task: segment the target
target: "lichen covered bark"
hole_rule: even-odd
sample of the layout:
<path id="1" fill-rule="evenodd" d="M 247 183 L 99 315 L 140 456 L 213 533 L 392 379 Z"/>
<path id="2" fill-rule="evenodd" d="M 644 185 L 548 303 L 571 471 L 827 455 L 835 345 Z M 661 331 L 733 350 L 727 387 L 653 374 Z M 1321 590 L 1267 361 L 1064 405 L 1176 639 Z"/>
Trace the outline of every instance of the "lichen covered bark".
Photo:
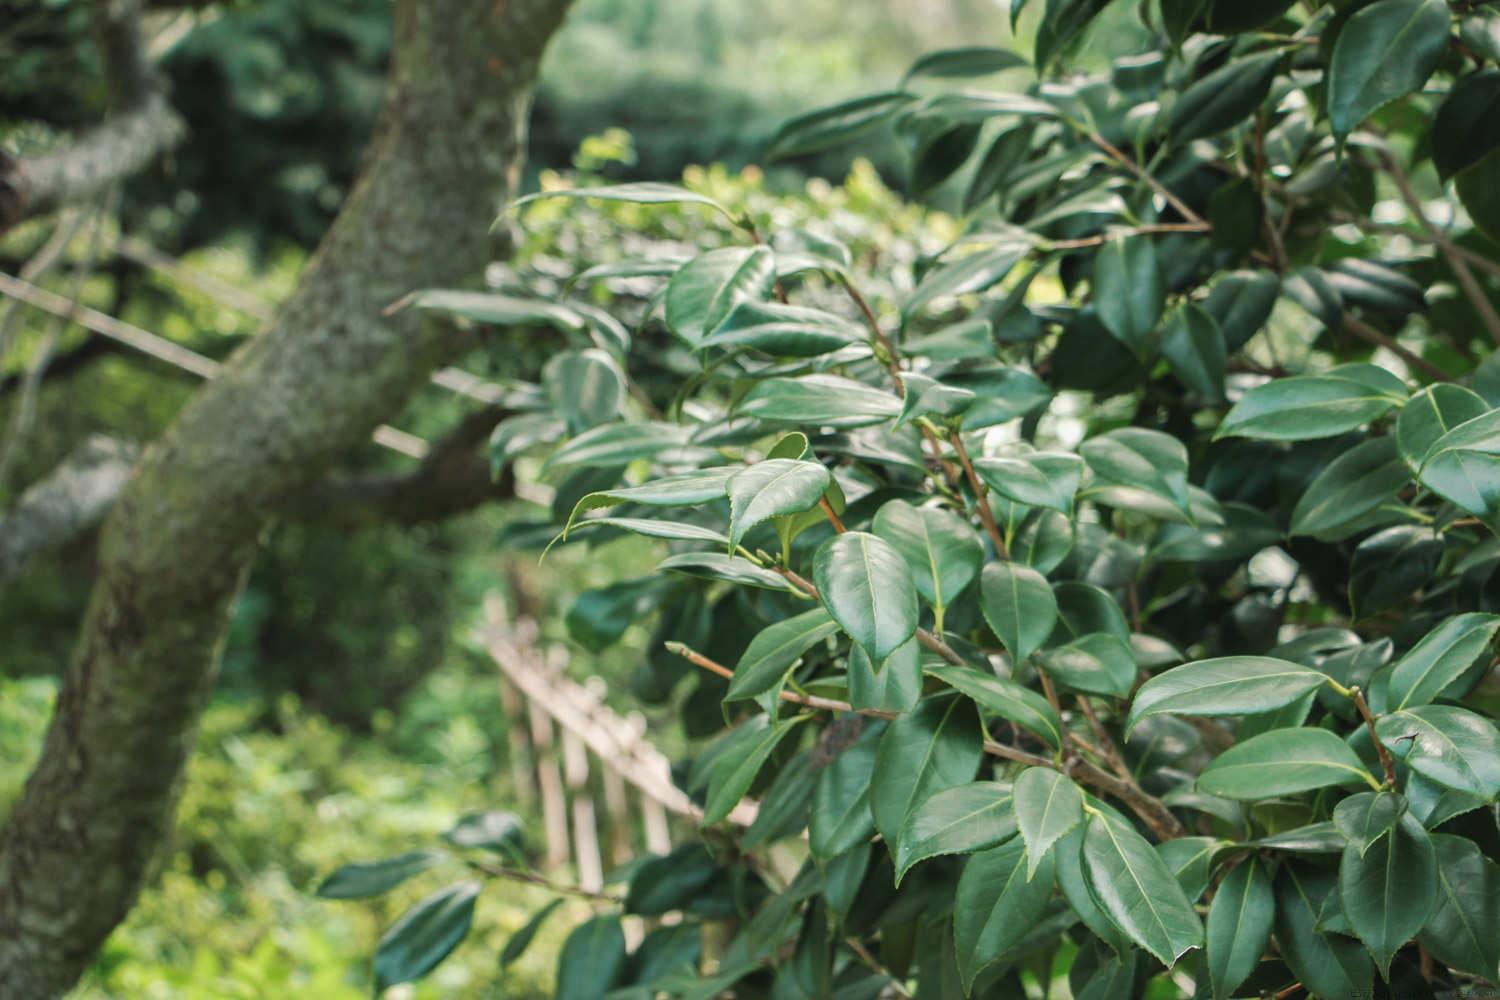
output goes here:
<path id="1" fill-rule="evenodd" d="M 101 532 L 99 576 L 39 763 L 0 836 L 0 997 L 48 998 L 74 985 L 102 942 L 128 910 L 171 820 L 174 792 L 206 696 L 230 609 L 267 522 L 402 403 L 459 344 L 408 315 L 382 317 L 382 308 L 412 288 L 471 280 L 488 257 L 487 224 L 519 170 L 529 92 L 542 49 L 569 0 L 401 0 L 395 7 L 396 43 L 387 104 L 358 184 L 277 321 L 243 348 L 144 455 Z"/>

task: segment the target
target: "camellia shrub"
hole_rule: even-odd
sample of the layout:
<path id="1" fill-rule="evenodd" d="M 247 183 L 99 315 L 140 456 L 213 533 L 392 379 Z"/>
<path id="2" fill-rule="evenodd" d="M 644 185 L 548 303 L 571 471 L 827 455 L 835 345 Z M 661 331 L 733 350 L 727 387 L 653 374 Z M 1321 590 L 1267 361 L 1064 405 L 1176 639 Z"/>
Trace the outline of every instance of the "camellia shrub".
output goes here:
<path id="1" fill-rule="evenodd" d="M 814 219 L 799 229 L 684 188 L 645 184 L 564 192 L 575 199 L 703 205 L 740 237 L 684 259 L 600 261 L 585 280 L 654 279 L 647 307 L 628 327 L 580 298 L 427 292 L 414 303 L 483 323 L 543 324 L 568 337 L 495 440 L 502 462 L 531 445 L 546 455 L 556 544 L 598 544 L 626 532 L 665 540 L 660 573 L 590 595 L 569 623 L 596 648 L 656 615 L 637 687 L 650 701 L 676 700 L 698 748 L 680 778 L 702 807 L 701 836 L 623 873 L 624 891 L 572 934 L 559 960 L 558 997 L 1041 997 L 1078 997 L 1465 997 L 1500 979 L 1500 758 L 1494 642 L 1500 623 L 1500 323 L 1494 297 L 1500 286 L 1500 12 L 1490 5 L 1418 0 L 1309 4 L 1174 0 L 1139 5 L 1141 47 L 1109 62 L 1089 28 L 1106 1 L 1015 2 L 1013 12 L 1036 21 L 1034 58 L 977 47 L 921 60 L 897 88 L 788 122 L 772 152 L 791 157 L 888 125 L 910 142 L 913 191 L 959 199 L 969 216 L 962 236 L 906 273 L 874 254 L 855 256 Z M 383 984 L 422 974 L 464 935 L 479 882 L 443 890 L 394 928 L 375 959 Z M 628 951 L 621 915 L 674 918 Z M 748 829 L 726 820 L 747 795 L 760 807 Z M 523 436 L 546 423 L 561 441 Z"/>

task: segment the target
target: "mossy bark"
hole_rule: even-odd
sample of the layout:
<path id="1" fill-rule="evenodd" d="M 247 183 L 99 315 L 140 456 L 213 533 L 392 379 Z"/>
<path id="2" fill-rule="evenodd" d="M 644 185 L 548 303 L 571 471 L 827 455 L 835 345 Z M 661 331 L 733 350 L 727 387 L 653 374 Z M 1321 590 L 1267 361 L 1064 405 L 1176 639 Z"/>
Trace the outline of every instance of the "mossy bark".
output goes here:
<path id="1" fill-rule="evenodd" d="M 399 0 L 394 9 L 396 40 L 388 98 L 360 180 L 276 322 L 245 346 L 144 455 L 101 532 L 99 576 L 38 765 L 0 835 L 0 997 L 48 998 L 68 991 L 133 902 L 154 852 L 169 831 L 177 783 L 207 696 L 230 610 L 268 521 L 396 409 L 459 344 L 452 335 L 405 316 L 383 317 L 383 307 L 413 288 L 472 281 L 488 257 L 487 225 L 519 172 L 530 89 L 543 47 L 563 16 L 570 0 Z"/>

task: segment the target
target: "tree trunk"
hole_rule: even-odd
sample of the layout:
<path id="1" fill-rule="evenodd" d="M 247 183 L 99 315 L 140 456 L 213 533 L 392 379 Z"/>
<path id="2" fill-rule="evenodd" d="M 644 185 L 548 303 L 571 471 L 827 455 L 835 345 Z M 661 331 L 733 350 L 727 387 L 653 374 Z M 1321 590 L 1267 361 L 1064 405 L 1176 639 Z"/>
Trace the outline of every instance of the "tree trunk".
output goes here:
<path id="1" fill-rule="evenodd" d="M 463 343 L 409 314 L 383 318 L 382 308 L 411 289 L 470 280 L 487 260 L 489 221 L 518 174 L 530 90 L 543 46 L 560 21 L 570 0 L 397 0 L 390 89 L 363 175 L 276 322 L 237 353 L 143 457 L 101 531 L 99 576 L 38 765 L 0 835 L 0 996 L 39 1000 L 60 995 L 76 982 L 107 935 L 128 912 L 155 850 L 169 831 L 177 783 L 213 673 L 230 609 L 268 520 L 344 453 L 357 446 Z"/>

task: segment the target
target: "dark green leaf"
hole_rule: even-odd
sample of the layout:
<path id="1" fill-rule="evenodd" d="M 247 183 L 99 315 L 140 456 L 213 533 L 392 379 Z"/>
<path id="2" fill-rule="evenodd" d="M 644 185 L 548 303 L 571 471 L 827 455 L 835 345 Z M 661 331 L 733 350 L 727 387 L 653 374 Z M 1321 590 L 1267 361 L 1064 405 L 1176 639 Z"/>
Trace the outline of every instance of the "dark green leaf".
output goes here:
<path id="1" fill-rule="evenodd" d="M 683 426 L 665 423 L 644 422 L 640 423 L 610 423 L 590 428 L 574 437 L 550 456 L 547 463 L 552 466 L 619 467 L 640 459 L 656 457 L 665 452 L 674 452 L 667 460 L 681 460 L 699 449 L 688 448 L 689 430 Z"/>
<path id="2" fill-rule="evenodd" d="M 1174 310 L 1166 324 L 1161 349 L 1177 378 L 1187 387 L 1208 400 L 1220 400 L 1223 396 L 1224 377 L 1227 360 L 1224 336 L 1212 315 L 1200 306 L 1187 303 Z"/>
<path id="3" fill-rule="evenodd" d="M 839 626 L 821 606 L 798 615 L 776 622 L 756 635 L 739 659 L 725 697 L 726 701 L 752 699 L 779 686 L 790 669 L 807 651 L 838 632 Z"/>
<path id="4" fill-rule="evenodd" d="M 1398 525 L 1379 532 L 1365 539 L 1356 547 L 1351 566 L 1349 587 L 1350 603 L 1356 619 L 1367 618 L 1396 606 L 1427 582 L 1438 566 L 1445 548 L 1442 536 L 1431 528 L 1414 525 Z"/>
<path id="5" fill-rule="evenodd" d="M 731 476 L 740 471 L 740 467 L 715 467 L 660 478 L 636 487 L 628 487 L 590 493 L 578 501 L 569 518 L 564 534 L 575 524 L 580 516 L 588 511 L 615 506 L 628 502 L 651 506 L 695 506 L 724 497 L 726 486 Z"/>
<path id="6" fill-rule="evenodd" d="M 1135 682 L 1137 667 L 1129 645 L 1117 636 L 1105 633 L 1094 633 L 1081 636 L 1065 645 L 1045 651 L 1040 657 L 1042 669 L 1060 683 L 1076 691 L 1124 698 Z"/>
<path id="7" fill-rule="evenodd" d="M 1494 521 L 1500 514 L 1500 410 L 1493 410 L 1463 423 L 1444 434 L 1433 444 L 1423 460 L 1418 478 L 1426 486 L 1474 515 Z"/>
<path id="8" fill-rule="evenodd" d="M 1086 823 L 1083 846 L 1083 866 L 1089 884 L 1102 910 L 1137 944 L 1170 968 L 1187 951 L 1203 945 L 1203 926 L 1175 878 L 1150 843 L 1127 824 L 1104 813 L 1095 812 Z"/>
<path id="9" fill-rule="evenodd" d="M 884 123 L 896 112 L 913 100 L 911 95 L 903 91 L 890 91 L 860 97 L 816 110 L 786 121 L 774 136 L 764 155 L 769 160 L 802 155 L 845 143 L 857 136 Z"/>
<path id="10" fill-rule="evenodd" d="M 817 506 L 832 481 L 829 471 L 819 462 L 785 458 L 770 458 L 755 464 L 732 476 L 726 485 L 731 510 L 729 539 L 731 550 L 737 546 L 751 528 L 773 517 L 805 511 Z"/>
<path id="11" fill-rule="evenodd" d="M 813 857 L 825 862 L 869 840 L 875 829 L 870 801 L 877 751 L 886 728 L 885 723 L 863 720 L 857 741 L 838 752 L 819 775 L 809 822 L 809 846 Z"/>
<path id="12" fill-rule="evenodd" d="M 1419 470 L 1433 445 L 1450 430 L 1489 411 L 1489 405 L 1478 394 L 1469 389 L 1448 383 L 1436 383 L 1416 394 L 1402 407 L 1396 423 L 1396 437 L 1403 458 L 1414 472 Z"/>
<path id="13" fill-rule="evenodd" d="M 1280 51 L 1270 50 L 1233 60 L 1196 81 L 1184 90 L 1172 106 L 1168 128 L 1175 143 L 1184 144 L 1196 139 L 1209 137 L 1239 124 L 1249 118 L 1267 95 L 1281 59 Z"/>
<path id="14" fill-rule="evenodd" d="M 901 500 L 892 500 L 882 506 L 873 520 L 872 530 L 899 553 L 910 570 L 912 581 L 918 593 L 933 607 L 946 607 L 968 587 L 978 573 L 983 559 L 983 548 L 968 522 L 954 514 L 933 506 L 918 507 Z"/>
<path id="15" fill-rule="evenodd" d="M 1035 63 L 1039 72 L 1047 69 L 1053 61 L 1076 43 L 1089 23 L 1108 5 L 1109 0 L 1047 0 L 1044 13 L 1038 26 L 1035 44 Z"/>
<path id="16" fill-rule="evenodd" d="M 1220 277 L 1214 284 L 1202 307 L 1217 320 L 1229 352 L 1237 351 L 1263 328 L 1270 316 L 1280 292 L 1280 279 L 1273 273 L 1262 271 L 1233 271 Z"/>
<path id="17" fill-rule="evenodd" d="M 775 262 L 773 252 L 762 246 L 746 247 L 728 247 L 708 251 L 682 266 L 668 283 L 665 295 L 665 318 L 669 327 L 693 349 L 702 348 L 707 336 L 721 325 L 739 303 L 770 298 L 775 278 Z"/>
<path id="18" fill-rule="evenodd" d="M 799 592 L 778 573 L 760 567 L 739 556 L 729 556 L 722 552 L 687 552 L 670 556 L 657 565 L 658 570 L 669 570 L 689 575 L 724 580 L 734 583 L 770 590 Z"/>
<path id="19" fill-rule="evenodd" d="M 476 898 L 483 884 L 478 881 L 466 881 L 449 886 L 428 896 L 408 910 L 383 934 L 377 947 L 374 962 L 377 994 L 393 985 L 419 979 L 439 964 L 466 936 L 471 925 Z"/>
<path id="20" fill-rule="evenodd" d="M 991 781 L 976 781 L 943 790 L 916 804 L 908 814 L 901 829 L 895 852 L 897 885 L 913 865 L 936 856 L 975 852 L 998 844 L 1017 834 L 1017 821 L 1010 786 Z"/>
<path id="21" fill-rule="evenodd" d="M 1005 844 L 976 854 L 968 860 L 958 884 L 954 901 L 954 937 L 961 977 L 966 987 L 971 987 L 981 971 L 1024 938 L 1040 919 L 1051 896 L 1054 876 L 1051 858 L 1044 859 L 1040 868 L 1028 879 L 1024 847 L 1018 839 Z"/>
<path id="22" fill-rule="evenodd" d="M 1442 0 L 1378 0 L 1352 15 L 1337 35 L 1327 75 L 1329 117 L 1334 133 L 1341 141 L 1369 115 L 1391 101 L 1419 90 L 1436 68 L 1449 42 L 1449 12 Z"/>
<path id="23" fill-rule="evenodd" d="M 1379 717 L 1376 727 L 1376 736 L 1391 752 L 1393 756 L 1417 773 L 1442 786 L 1486 800 L 1500 796 L 1500 730 L 1489 719 L 1458 707 L 1430 705 Z"/>
<path id="24" fill-rule="evenodd" d="M 982 291 L 1003 280 L 1017 262 L 1024 258 L 1031 248 L 1031 243 L 1016 239 L 1003 241 L 960 257 L 944 261 L 931 269 L 909 296 L 903 310 L 903 315 L 909 317 L 917 314 L 934 300 Z"/>
<path id="25" fill-rule="evenodd" d="M 585 330 L 585 321 L 577 312 L 563 305 L 540 299 L 518 298 L 496 293 L 433 289 L 415 293 L 403 302 L 415 308 L 455 315 L 480 323 L 503 326 L 544 324 L 565 332 L 577 333 Z"/>
<path id="26" fill-rule="evenodd" d="M 746 795 L 760 771 L 780 743 L 799 724 L 807 720 L 807 715 L 786 718 L 764 727 L 764 733 L 748 746 L 723 755 L 715 761 L 700 826 L 710 826 L 725 819 Z"/>
<path id="27" fill-rule="evenodd" d="M 1357 793 L 1340 801 L 1333 811 L 1333 823 L 1348 839 L 1349 845 L 1362 854 L 1379 838 L 1394 828 L 1407 809 L 1407 803 L 1404 797 L 1391 791 Z"/>
<path id="28" fill-rule="evenodd" d="M 833 314 L 810 308 L 749 300 L 738 303 L 719 325 L 702 340 L 703 346 L 729 349 L 750 348 L 781 357 L 816 357 L 862 341 L 865 333 L 858 325 Z"/>
<path id="29" fill-rule="evenodd" d="M 1358 380 L 1332 375 L 1281 377 L 1252 389 L 1239 400 L 1221 422 L 1215 437 L 1238 436 L 1274 440 L 1306 440 L 1332 437 L 1358 428 L 1404 402 L 1404 397 L 1396 393 L 1378 390 Z"/>
<path id="30" fill-rule="evenodd" d="M 864 532 L 846 532 L 835 536 L 818 549 L 814 561 L 814 581 L 829 612 L 849 636 L 863 647 L 874 661 L 883 660 L 913 636 L 917 626 L 917 597 L 911 574 L 901 554 L 878 536 Z"/>
<path id="31" fill-rule="evenodd" d="M 705 888 L 721 871 L 706 848 L 700 843 L 689 842 L 675 848 L 667 854 L 643 858 L 632 872 L 624 906 L 624 912 L 645 916 L 660 916 L 672 911 L 689 909 L 694 899 L 702 894 Z"/>
<path id="32" fill-rule="evenodd" d="M 1318 535 L 1333 531 L 1369 513 L 1391 499 L 1411 481 L 1410 473 L 1400 457 L 1395 440 L 1390 435 L 1365 441 L 1337 457 L 1313 479 L 1293 510 L 1289 532 L 1294 535 Z"/>
<path id="33" fill-rule="evenodd" d="M 1387 688 L 1387 703 L 1396 710 L 1412 708 L 1430 703 L 1450 685 L 1470 671 L 1481 658 L 1488 659 L 1495 636 L 1500 629 L 1500 614 L 1466 613 L 1449 618 L 1432 630 L 1392 667 Z"/>
<path id="34" fill-rule="evenodd" d="M 925 672 L 972 699 L 983 712 L 1000 716 L 1041 738 L 1055 749 L 1061 746 L 1062 724 L 1056 713 L 1042 696 L 1021 685 L 988 672 L 949 664 L 935 664 L 924 667 Z"/>
<path id="35" fill-rule="evenodd" d="M 1113 505 L 1124 505 L 1117 491 L 1135 491 L 1156 499 L 1186 514 L 1190 509 L 1187 487 L 1187 452 L 1181 442 L 1162 432 L 1143 428 L 1127 427 L 1091 438 L 1081 445 L 1080 452 L 1094 477 L 1089 493 L 1106 486 L 1116 488 Z"/>
<path id="36" fill-rule="evenodd" d="M 904 76 L 908 80 L 921 76 L 942 77 L 970 77 L 987 75 L 1013 68 L 1028 66 L 1027 62 L 1012 50 L 992 47 L 973 46 L 940 50 L 926 54 L 915 61 Z"/>
<path id="37" fill-rule="evenodd" d="M 1040 865 L 1048 856 L 1054 844 L 1083 821 L 1083 799 L 1080 790 L 1067 776 L 1049 768 L 1031 767 L 1018 776 L 1013 788 L 1015 816 L 1026 848 L 1028 880 L 1034 878 Z"/>
<path id="38" fill-rule="evenodd" d="M 1390 962 L 1396 951 L 1422 929 L 1436 902 L 1438 884 L 1436 854 L 1426 830 L 1408 813 L 1402 815 L 1393 829 L 1377 839 L 1362 853 L 1354 843 L 1344 850 L 1339 869 L 1339 895 L 1343 911 L 1356 935 L 1365 943 L 1384 977 L 1389 978 Z"/>
<path id="39" fill-rule="evenodd" d="M 849 700 L 855 709 L 874 709 L 886 711 L 903 712 L 914 707 L 921 695 L 922 680 L 919 645 L 914 638 L 894 652 L 882 664 L 873 664 L 861 646 L 852 645 L 848 657 L 848 682 Z"/>
<path id="40" fill-rule="evenodd" d="M 1224 878 L 1214 896 L 1207 918 L 1206 958 L 1215 1000 L 1227 1000 L 1254 970 L 1268 944 L 1276 908 L 1269 875 L 1259 858 L 1252 856 L 1242 861 Z"/>
<path id="41" fill-rule="evenodd" d="M 1436 851 L 1438 871 L 1437 904 L 1420 936 L 1420 941 L 1435 958 L 1452 968 L 1493 982 L 1500 978 L 1500 867 L 1484 855 L 1474 842 L 1465 838 L 1444 834 L 1432 834 L 1431 839 Z"/>
<path id="42" fill-rule="evenodd" d="M 1020 664 L 1045 642 L 1056 620 L 1057 604 L 1051 586 L 1038 571 L 1013 562 L 994 562 L 985 566 L 981 574 L 981 607 L 985 618 L 1015 662 Z"/>
<path id="43" fill-rule="evenodd" d="M 1367 953 L 1357 942 L 1340 935 L 1319 933 L 1317 926 L 1325 901 L 1337 892 L 1334 874 L 1303 866 L 1283 863 L 1277 874 L 1275 885 L 1276 909 L 1275 930 L 1278 949 L 1292 972 L 1310 993 L 1317 997 L 1356 1000 L 1373 1000 L 1373 966 Z"/>
<path id="44" fill-rule="evenodd" d="M 543 370 L 542 385 L 553 408 L 564 419 L 573 434 L 617 418 L 625 395 L 625 380 L 615 360 L 603 350 L 591 348 L 586 350 L 564 352 L 553 357 Z"/>
<path id="45" fill-rule="evenodd" d="M 1048 508 L 1064 513 L 1071 513 L 1075 496 L 1082 482 L 1083 463 L 1077 456 L 1062 452 L 1031 452 L 1010 457 L 982 458 L 974 459 L 975 470 L 986 484 L 1007 499 L 1022 505 Z"/>
<path id="46" fill-rule="evenodd" d="M 424 850 L 405 853 L 394 857 L 373 862 L 348 864 L 337 869 L 318 886 L 316 893 L 319 897 L 333 899 L 352 899 L 367 898 L 383 894 L 401 884 L 413 876 L 434 866 L 448 857 L 444 852 L 436 850 Z"/>
<path id="47" fill-rule="evenodd" d="M 561 896 L 553 899 L 530 917 L 525 924 L 508 939 L 499 957 L 499 963 L 502 971 L 523 955 L 548 917 L 565 901 Z"/>
<path id="48" fill-rule="evenodd" d="M 973 780 L 982 758 L 980 726 L 970 701 L 961 698 L 946 697 L 922 701 L 914 711 L 891 722 L 880 742 L 870 793 L 870 804 L 877 828 L 888 844 L 898 844 L 906 820 L 913 808 L 938 792 Z"/>
<path id="49" fill-rule="evenodd" d="M 1149 236 L 1112 237 L 1099 247 L 1094 258 L 1093 283 L 1093 299 L 1095 311 L 1105 328 L 1128 347 L 1140 359 L 1148 352 L 1148 339 L 1158 325 L 1164 305 L 1165 292 L 1154 244 Z"/>
<path id="50" fill-rule="evenodd" d="M 793 378 L 773 378 L 758 383 L 739 404 L 738 413 L 771 422 L 848 428 L 878 423 L 899 415 L 902 405 L 900 399 L 892 394 L 840 376 L 824 375 L 809 375 Z"/>
<path id="51" fill-rule="evenodd" d="M 536 193 L 522 198 L 513 203 L 513 207 L 518 207 L 537 200 L 548 198 L 594 199 L 608 201 L 617 201 L 646 204 L 683 203 L 696 203 L 714 208 L 727 216 L 732 214 L 726 208 L 711 198 L 672 184 L 653 182 L 637 182 L 606 186 L 550 190 Z"/>
<path id="52" fill-rule="evenodd" d="M 1231 656 L 1198 661 L 1168 670 L 1150 679 L 1136 692 L 1127 721 L 1126 736 L 1143 718 L 1160 713 L 1218 716 L 1223 715 L 1243 715 L 1272 710 L 1291 704 L 1322 685 L 1328 679 L 1325 674 L 1280 659 L 1258 656 Z"/>
<path id="53" fill-rule="evenodd" d="M 1198 778 L 1197 787 L 1206 793 L 1236 800 L 1262 800 L 1328 786 L 1361 781 L 1372 786 L 1377 784 L 1349 746 L 1333 732 L 1314 728 L 1275 729 L 1253 737 L 1230 748 L 1214 759 Z"/>
<path id="54" fill-rule="evenodd" d="M 619 916 L 601 914 L 576 927 L 564 943 L 558 958 L 554 1000 L 600 1000 L 620 982 L 626 966 L 625 940 Z"/>

